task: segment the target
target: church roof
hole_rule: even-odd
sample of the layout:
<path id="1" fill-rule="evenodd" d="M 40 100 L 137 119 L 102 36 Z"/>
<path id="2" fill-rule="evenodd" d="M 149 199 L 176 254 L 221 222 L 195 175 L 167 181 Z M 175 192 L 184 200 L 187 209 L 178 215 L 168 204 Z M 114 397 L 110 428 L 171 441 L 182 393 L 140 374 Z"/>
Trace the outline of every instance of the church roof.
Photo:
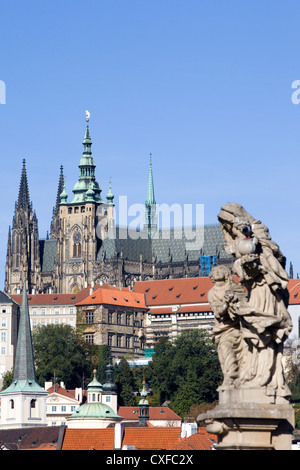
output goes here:
<path id="1" fill-rule="evenodd" d="M 101 259 L 102 255 L 105 259 L 111 259 L 122 254 L 123 259 L 135 261 L 139 261 L 141 254 L 143 262 L 152 262 L 154 256 L 156 263 L 167 263 L 171 257 L 172 262 L 181 262 L 185 260 L 186 254 L 189 261 L 194 261 L 199 260 L 200 256 L 216 256 L 222 258 L 231 258 L 223 249 L 224 241 L 222 230 L 220 225 L 207 225 L 201 228 L 199 226 L 197 234 L 199 241 L 203 228 L 203 243 L 189 245 L 190 241 L 196 240 L 196 228 L 192 226 L 190 233 L 187 228 L 164 230 L 157 231 L 151 239 L 148 237 L 148 233 L 145 229 L 139 232 L 120 227 L 115 227 L 115 236 L 112 231 L 104 241 L 98 253 L 97 260 Z"/>
<path id="2" fill-rule="evenodd" d="M 43 272 L 53 272 L 57 254 L 57 241 L 56 239 L 52 239 L 50 240 L 40 240 L 41 257 L 42 271 Z"/>

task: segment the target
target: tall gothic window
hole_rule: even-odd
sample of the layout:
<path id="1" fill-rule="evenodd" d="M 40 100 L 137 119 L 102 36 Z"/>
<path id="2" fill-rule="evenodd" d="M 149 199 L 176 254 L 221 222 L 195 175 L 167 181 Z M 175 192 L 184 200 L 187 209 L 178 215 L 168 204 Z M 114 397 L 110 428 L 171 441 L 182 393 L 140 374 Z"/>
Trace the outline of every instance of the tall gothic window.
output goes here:
<path id="1" fill-rule="evenodd" d="M 80 258 L 81 256 L 81 234 L 79 230 L 77 229 L 74 234 L 73 237 L 73 258 Z"/>

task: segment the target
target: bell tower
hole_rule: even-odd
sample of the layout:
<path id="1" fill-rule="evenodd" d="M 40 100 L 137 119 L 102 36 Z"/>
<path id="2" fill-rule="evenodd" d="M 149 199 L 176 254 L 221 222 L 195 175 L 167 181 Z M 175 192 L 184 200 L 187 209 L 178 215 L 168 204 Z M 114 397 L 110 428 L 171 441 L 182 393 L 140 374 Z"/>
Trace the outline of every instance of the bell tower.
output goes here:
<path id="1" fill-rule="evenodd" d="M 57 234 L 57 264 L 58 292 L 70 293 L 79 291 L 94 280 L 94 264 L 97 259 L 98 252 L 106 233 L 114 225 L 114 210 L 113 195 L 110 188 L 106 203 L 101 196 L 102 189 L 96 180 L 95 171 L 96 166 L 92 154 L 92 142 L 89 127 L 89 114 L 87 111 L 86 128 L 83 143 L 83 154 L 79 164 L 79 178 L 73 188 L 73 199 L 68 203 L 68 196 L 64 181 L 60 199 L 58 212 L 59 220 L 59 228 Z"/>

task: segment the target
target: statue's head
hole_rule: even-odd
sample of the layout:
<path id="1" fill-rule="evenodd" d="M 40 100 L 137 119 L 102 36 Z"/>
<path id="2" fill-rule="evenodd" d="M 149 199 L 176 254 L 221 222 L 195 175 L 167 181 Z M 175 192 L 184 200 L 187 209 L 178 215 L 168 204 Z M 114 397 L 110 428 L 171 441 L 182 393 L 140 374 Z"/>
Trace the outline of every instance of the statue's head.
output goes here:
<path id="1" fill-rule="evenodd" d="M 225 281 L 229 280 L 231 276 L 230 270 L 227 266 L 223 265 L 216 265 L 218 266 L 214 266 L 211 270 L 209 276 L 214 283 L 216 282 Z"/>

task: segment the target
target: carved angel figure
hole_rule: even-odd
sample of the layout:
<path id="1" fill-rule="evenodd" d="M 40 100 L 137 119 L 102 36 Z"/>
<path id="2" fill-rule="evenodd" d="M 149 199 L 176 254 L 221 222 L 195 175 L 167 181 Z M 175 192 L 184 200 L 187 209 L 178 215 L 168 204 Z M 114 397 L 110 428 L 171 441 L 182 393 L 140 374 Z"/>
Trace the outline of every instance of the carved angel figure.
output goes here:
<path id="1" fill-rule="evenodd" d="M 232 266 L 233 274 L 237 274 L 238 284 L 232 280 L 230 273 L 223 274 L 224 281 L 220 281 L 220 273 L 214 268 L 210 274 L 214 284 L 209 294 L 209 301 L 216 317 L 216 326 L 213 333 L 218 346 L 219 356 L 224 375 L 223 387 L 264 387 L 268 395 L 288 396 L 289 392 L 284 379 L 282 364 L 283 343 L 292 329 L 292 324 L 290 316 L 287 310 L 288 302 L 288 293 L 287 289 L 288 277 L 285 268 L 285 259 L 276 243 L 272 241 L 267 227 L 247 213 L 243 207 L 236 203 L 228 203 L 222 207 L 218 216 L 223 232 L 225 240 L 225 250 L 233 255 L 235 259 Z M 221 308 L 216 299 L 219 294 Z"/>

